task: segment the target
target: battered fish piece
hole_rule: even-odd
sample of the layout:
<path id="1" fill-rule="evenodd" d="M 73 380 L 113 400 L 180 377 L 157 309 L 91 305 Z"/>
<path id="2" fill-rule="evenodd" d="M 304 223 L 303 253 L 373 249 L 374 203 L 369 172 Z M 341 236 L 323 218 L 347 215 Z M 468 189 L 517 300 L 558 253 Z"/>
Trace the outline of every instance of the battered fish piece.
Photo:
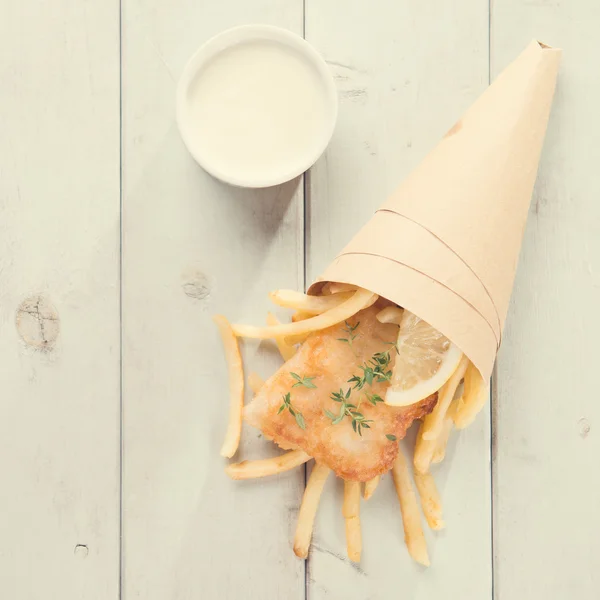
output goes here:
<path id="1" fill-rule="evenodd" d="M 367 398 L 374 395 L 384 398 L 388 383 L 374 381 L 357 390 L 349 381 L 353 376 L 364 377 L 363 369 L 376 354 L 389 352 L 390 363 L 384 370 L 392 370 L 395 358 L 394 342 L 397 336 L 397 325 L 378 323 L 376 316 L 384 304 L 379 303 L 360 312 L 348 322 L 311 334 L 296 354 L 288 361 L 267 381 L 244 411 L 245 421 L 261 430 L 283 448 L 298 447 L 333 470 L 341 478 L 356 481 L 366 481 L 389 470 L 398 454 L 398 444 L 393 438 L 402 439 L 413 421 L 431 412 L 437 400 L 437 393 L 410 407 L 392 407 L 378 401 L 374 406 Z M 360 435 L 353 430 L 351 417 L 346 416 L 336 425 L 324 411 L 340 415 L 341 403 L 332 400 L 332 393 L 341 393 L 345 396 L 350 388 L 350 395 L 347 402 L 354 404 L 368 422 Z M 288 392 L 290 405 L 295 412 L 301 414 L 305 425 L 304 430 L 286 406 L 279 412 Z M 309 387 L 298 383 L 291 373 L 308 379 Z"/>

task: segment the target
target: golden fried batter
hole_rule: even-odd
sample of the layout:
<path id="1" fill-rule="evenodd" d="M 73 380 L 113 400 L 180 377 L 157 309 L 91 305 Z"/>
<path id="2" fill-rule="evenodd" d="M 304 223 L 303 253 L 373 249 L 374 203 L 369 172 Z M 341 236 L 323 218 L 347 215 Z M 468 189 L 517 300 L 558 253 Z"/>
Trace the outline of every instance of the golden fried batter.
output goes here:
<path id="1" fill-rule="evenodd" d="M 375 381 L 358 390 L 349 381 L 353 376 L 364 377 L 364 371 L 359 367 L 367 365 L 375 354 L 389 351 L 390 362 L 385 371 L 392 369 L 395 356 L 393 344 L 397 336 L 396 325 L 378 323 L 376 315 L 382 306 L 377 304 L 355 315 L 347 324 L 342 323 L 311 335 L 292 358 L 281 367 L 264 385 L 251 403 L 245 408 L 244 415 L 247 422 L 260 429 L 283 448 L 298 447 L 332 469 L 338 476 L 349 480 L 366 481 L 390 469 L 398 452 L 398 444 L 387 435 L 402 439 L 413 421 L 431 412 L 437 400 L 436 394 L 410 407 L 392 407 L 378 401 L 375 406 L 369 402 L 368 395 L 375 394 L 384 399 L 388 383 Z M 335 425 L 325 411 L 339 415 L 342 404 L 331 399 L 332 393 L 341 391 L 345 396 L 348 389 L 352 390 L 347 402 L 353 404 L 369 423 L 362 430 L 362 436 L 352 429 L 352 417 L 346 416 Z M 287 407 L 278 414 L 287 393 L 292 410 L 301 414 L 305 425 L 304 430 Z M 313 378 L 306 382 L 317 387 L 293 386 L 298 382 L 290 373 L 295 373 L 301 378 Z M 354 327 L 353 333 L 348 331 L 349 326 Z"/>

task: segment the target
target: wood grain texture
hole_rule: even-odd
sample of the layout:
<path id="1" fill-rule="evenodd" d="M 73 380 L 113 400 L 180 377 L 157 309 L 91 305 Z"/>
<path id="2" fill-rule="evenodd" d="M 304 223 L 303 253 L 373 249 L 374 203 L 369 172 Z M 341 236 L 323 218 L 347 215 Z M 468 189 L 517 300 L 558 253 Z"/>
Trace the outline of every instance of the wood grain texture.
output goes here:
<path id="1" fill-rule="evenodd" d="M 329 0 L 306 2 L 306 37 L 326 57 L 339 86 L 341 104 L 337 129 L 330 148 L 309 176 L 307 268 L 307 281 L 314 279 L 394 188 L 424 156 L 488 84 L 488 4 L 473 0 L 460 3 L 436 2 L 372 2 Z M 396 596 L 414 599 L 447 598 L 478 600 L 491 597 L 491 570 L 490 445 L 489 414 L 482 414 L 474 425 L 451 441 L 446 460 L 434 473 L 443 499 L 447 530 L 437 534 L 426 532 L 433 567 L 426 571 L 411 561 L 404 544 L 400 511 L 389 475 L 384 477 L 371 500 L 362 503 L 363 549 L 361 564 L 355 566 L 346 559 L 340 481 L 329 481 L 324 492 L 313 539 L 308 576 L 308 597 L 312 600 L 331 598 L 384 600 Z"/>
<path id="2" fill-rule="evenodd" d="M 226 461 L 219 456 L 228 410 L 227 374 L 220 341 L 210 315 L 221 312 L 235 322 L 264 323 L 269 304 L 266 292 L 277 287 L 303 288 L 303 199 L 301 179 L 264 191 L 235 190 L 212 179 L 190 158 L 177 131 L 174 115 L 175 83 L 188 57 L 209 37 L 228 27 L 249 22 L 266 22 L 302 32 L 302 1 L 232 0 L 216 3 L 184 1 L 136 0 L 123 3 L 123 316 L 124 436 L 123 499 L 124 503 L 123 572 L 123 597 L 150 600 L 214 599 L 289 600 L 304 598 L 304 564 L 295 557 L 291 547 L 304 481 L 304 467 L 275 478 L 256 481 L 229 481 L 223 471 Z M 266 342 L 244 344 L 243 353 L 248 368 L 266 377 L 280 362 L 275 346 Z M 245 427 L 237 459 L 261 458 L 279 452 L 256 431 Z"/>
<path id="3" fill-rule="evenodd" d="M 64 600 L 117 600 L 119 593 L 119 99 L 119 18 L 117 2 L 73 2 L 69 0 L 14 2 L 0 1 L 0 388 L 2 396 L 0 407 L 0 597 L 21 600 L 58 597 Z"/>
<path id="4" fill-rule="evenodd" d="M 497 74 L 533 37 L 564 51 L 554 105 L 524 241 L 503 347 L 499 356 L 497 370 L 495 480 L 495 578 L 496 600 L 518 598 L 545 598 L 555 600 L 571 597 L 587 600 L 597 599 L 600 585 L 600 515 L 600 477 L 596 463 L 600 452 L 598 391 L 596 360 L 600 321 L 597 316 L 600 303 L 600 186 L 594 144 L 600 135 L 597 113 L 600 97 L 594 58 L 598 53 L 599 4 L 590 1 L 540 2 L 505 0 L 493 3 L 491 61 L 493 74 Z"/>
<path id="5" fill-rule="evenodd" d="M 426 532 L 432 566 L 428 571 L 412 563 L 404 545 L 400 512 L 389 474 L 368 502 L 361 501 L 362 562 L 354 566 L 346 557 L 341 481 L 328 478 L 320 505 L 307 570 L 291 548 L 304 481 L 303 468 L 270 480 L 233 482 L 225 477 L 219 452 L 227 414 L 226 368 L 211 315 L 218 311 L 237 321 L 262 322 L 269 307 L 266 292 L 277 287 L 304 288 L 319 272 L 488 84 L 488 59 L 493 77 L 534 37 L 566 50 L 497 371 L 493 474 L 494 600 L 596 598 L 600 584 L 598 434 L 594 361 L 600 328 L 600 204 L 593 142 L 600 133 L 595 115 L 600 93 L 594 74 L 600 6 L 590 0 L 493 0 L 489 16 L 487 2 L 402 2 L 343 0 L 225 0 L 216 4 L 189 0 L 122 1 L 123 347 L 123 440 L 120 436 L 119 225 L 119 5 L 115 0 L 0 2 L 0 473 L 0 597 L 16 599 L 123 600 L 226 600 L 444 598 L 479 600 L 492 597 L 490 457 L 489 411 L 450 442 L 444 463 L 433 471 L 444 503 L 445 532 Z M 228 27 L 252 22 L 274 23 L 305 35 L 328 60 L 340 91 L 340 118 L 332 145 L 307 178 L 307 223 L 304 219 L 303 180 L 259 192 L 228 188 L 203 173 L 186 152 L 174 122 L 175 83 L 188 57 L 207 38 Z M 267 342 L 243 344 L 247 369 L 268 376 L 280 362 L 276 349 Z M 278 452 L 255 431 L 245 428 L 238 459 L 268 457 Z M 120 444 L 123 448 L 123 539 L 119 549 Z"/>

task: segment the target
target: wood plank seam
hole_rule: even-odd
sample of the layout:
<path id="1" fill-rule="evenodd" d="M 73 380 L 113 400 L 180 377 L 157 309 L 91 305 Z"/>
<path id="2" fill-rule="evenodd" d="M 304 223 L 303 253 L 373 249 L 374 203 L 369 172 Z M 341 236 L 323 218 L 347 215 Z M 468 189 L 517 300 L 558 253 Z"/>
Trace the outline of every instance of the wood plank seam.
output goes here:
<path id="1" fill-rule="evenodd" d="M 118 4 L 119 50 L 119 175 L 119 271 L 118 275 L 119 295 L 119 412 L 120 416 L 119 423 L 119 438 L 120 442 L 119 455 L 119 521 L 118 592 L 119 600 L 123 600 L 124 594 L 123 586 L 124 582 L 124 480 L 123 468 L 124 464 L 124 423 L 123 362 L 123 257 L 123 162 L 124 158 L 123 145 L 123 7 L 123 0 L 119 0 Z"/>
<path id="2" fill-rule="evenodd" d="M 497 400 L 496 379 L 497 369 L 495 365 L 490 383 L 490 402 L 491 406 L 489 419 L 490 435 L 490 477 L 489 481 L 490 487 L 490 541 L 491 547 L 490 555 L 491 563 L 490 567 L 491 579 L 491 587 L 490 592 L 492 600 L 496 600 L 495 585 L 495 563 L 494 530 L 495 523 L 494 514 L 494 468 L 496 456 L 495 452 L 496 450 L 497 439 L 495 427 L 496 423 Z M 491 57 L 492 45 L 492 20 L 493 0 L 488 0 L 488 85 L 491 85 L 491 69 L 492 61 Z"/>

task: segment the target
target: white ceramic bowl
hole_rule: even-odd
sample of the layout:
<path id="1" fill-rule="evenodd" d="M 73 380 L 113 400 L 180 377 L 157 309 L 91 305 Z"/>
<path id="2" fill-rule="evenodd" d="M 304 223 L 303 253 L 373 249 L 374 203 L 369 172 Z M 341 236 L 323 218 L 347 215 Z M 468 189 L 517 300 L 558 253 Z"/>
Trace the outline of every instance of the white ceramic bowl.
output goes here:
<path id="1" fill-rule="evenodd" d="M 284 29 L 262 25 L 248 25 L 227 30 L 206 42 L 189 60 L 179 81 L 177 92 L 177 123 L 185 144 L 196 161 L 213 176 L 235 186 L 256 188 L 277 185 L 298 176 L 314 164 L 327 146 L 332 136 L 337 116 L 337 94 L 332 76 L 326 63 L 311 45 L 300 37 Z"/>

